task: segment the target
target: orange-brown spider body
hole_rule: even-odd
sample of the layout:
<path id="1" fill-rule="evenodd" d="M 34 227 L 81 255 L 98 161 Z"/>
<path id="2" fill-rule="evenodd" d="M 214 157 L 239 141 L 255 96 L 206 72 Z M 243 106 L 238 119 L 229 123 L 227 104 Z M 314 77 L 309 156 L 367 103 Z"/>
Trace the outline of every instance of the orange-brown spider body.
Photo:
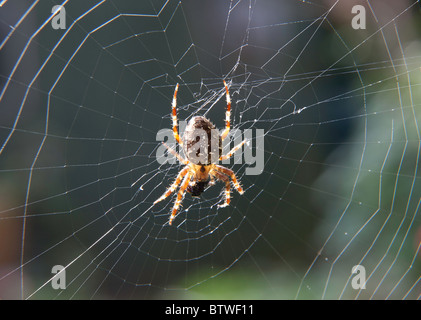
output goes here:
<path id="1" fill-rule="evenodd" d="M 221 135 L 215 127 L 207 118 L 200 116 L 193 117 L 187 124 L 182 140 L 178 133 L 178 126 L 176 108 L 176 100 L 178 89 L 178 83 L 175 89 L 172 106 L 173 133 L 177 143 L 181 145 L 186 156 L 186 159 L 182 158 L 179 154 L 164 143 L 168 149 L 184 166 L 177 176 L 174 182 L 161 197 L 154 202 L 154 205 L 166 198 L 180 186 L 172 211 L 169 221 L 170 226 L 171 225 L 181 204 L 186 191 L 193 196 L 200 196 L 208 185 L 210 181 L 212 182 L 216 179 L 225 182 L 225 200 L 221 208 L 230 204 L 230 181 L 241 195 L 244 192 L 237 179 L 233 171 L 218 164 L 219 160 L 224 160 L 229 158 L 244 145 L 245 140 L 236 146 L 226 155 L 222 155 L 222 141 L 227 137 L 230 130 L 231 101 L 228 88 L 224 80 L 227 103 L 226 117 L 225 121 L 226 125 L 225 129 Z"/>
<path id="2" fill-rule="evenodd" d="M 222 154 L 222 139 L 214 125 L 206 118 L 201 116 L 195 116 L 188 123 L 185 130 L 182 141 L 183 141 L 183 150 L 188 160 L 192 162 L 198 157 L 200 151 L 205 156 L 202 162 L 198 158 L 197 164 L 202 165 L 209 165 L 218 161 L 218 160 Z M 201 147 L 205 147 L 205 150 L 200 150 L 203 148 L 193 148 L 201 142 L 200 132 L 206 135 L 203 140 L 206 143 Z"/>

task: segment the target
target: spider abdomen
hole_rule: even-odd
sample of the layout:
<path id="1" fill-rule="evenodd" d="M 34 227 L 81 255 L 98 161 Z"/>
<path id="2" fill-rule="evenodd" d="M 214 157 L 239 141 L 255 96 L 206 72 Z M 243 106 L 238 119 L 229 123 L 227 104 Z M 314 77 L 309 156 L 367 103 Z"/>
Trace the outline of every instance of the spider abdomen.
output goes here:
<path id="1" fill-rule="evenodd" d="M 192 163 L 198 165 L 209 165 L 213 163 L 217 163 L 222 153 L 222 140 L 216 127 L 207 118 L 200 116 L 196 116 L 189 121 L 186 127 L 183 137 L 183 150 L 188 160 Z"/>

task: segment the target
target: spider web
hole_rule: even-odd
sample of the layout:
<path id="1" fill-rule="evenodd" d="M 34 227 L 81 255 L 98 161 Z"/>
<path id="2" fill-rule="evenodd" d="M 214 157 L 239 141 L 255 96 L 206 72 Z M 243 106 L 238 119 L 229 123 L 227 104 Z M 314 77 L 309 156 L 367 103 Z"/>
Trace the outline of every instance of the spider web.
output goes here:
<path id="1" fill-rule="evenodd" d="M 420 8 L 418 1 L 346 1 L 340 0 L 286 1 L 163 1 L 2 1 L 0 9 L 1 43 L 0 146 L 0 297 L 29 299 L 116 298 L 175 298 L 419 299 L 421 294 L 420 251 L 420 182 L 419 178 L 421 78 Z M 245 174 L 251 164 L 238 158 L 224 165 L 235 172 L 246 192 L 242 196 L 233 190 L 229 207 L 222 208 L 223 183 L 208 188 L 199 199 L 187 195 L 172 227 L 168 223 L 174 195 L 154 206 L 153 202 L 164 193 L 181 168 L 180 163 L 162 163 L 156 155 L 161 143 L 156 134 L 162 129 L 171 130 L 171 102 L 176 83 L 181 83 L 178 95 L 178 116 L 180 121 L 202 114 L 223 129 L 226 103 L 222 79 L 228 82 L 232 101 L 232 122 L 235 130 L 264 130 L 264 145 L 256 145 L 256 135 L 250 142 L 254 154 L 264 154 L 263 173 L 256 175 Z M 352 6 L 361 5 L 366 9 L 367 29 L 352 29 Z M 58 291 L 51 286 L 53 265 L 65 266 L 66 288 Z M 53 29 L 54 5 L 65 6 L 66 29 Z M 353 288 L 353 266 L 364 266 L 366 273 L 366 288 Z"/>

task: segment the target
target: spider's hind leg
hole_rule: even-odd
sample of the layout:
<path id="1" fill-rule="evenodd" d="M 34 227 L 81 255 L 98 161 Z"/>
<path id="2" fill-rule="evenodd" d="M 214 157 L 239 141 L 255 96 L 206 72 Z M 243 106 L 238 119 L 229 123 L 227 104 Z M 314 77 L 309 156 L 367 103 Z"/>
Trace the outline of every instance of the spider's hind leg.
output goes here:
<path id="1" fill-rule="evenodd" d="M 175 150 L 170 147 L 164 142 L 162 142 L 164 146 L 168 149 L 169 152 L 177 158 L 180 162 L 181 163 L 185 165 L 186 165 L 190 162 L 189 161 L 181 157 L 181 155 L 175 151 Z"/>
<path id="2" fill-rule="evenodd" d="M 224 160 L 228 159 L 237 151 L 242 148 L 242 147 L 247 141 L 248 140 L 243 140 L 243 141 L 231 149 L 228 154 L 224 155 L 223 155 L 218 159 L 220 160 Z"/>
<path id="3" fill-rule="evenodd" d="M 178 82 L 177 84 L 174 93 L 173 97 L 172 106 L 172 116 L 173 130 L 173 134 L 177 142 L 181 145 L 182 145 L 182 141 L 179 135 L 178 130 L 178 123 L 176 107 L 177 105 L 177 94 L 179 86 Z"/>
<path id="4" fill-rule="evenodd" d="M 227 104 L 226 115 L 225 124 L 226 122 L 226 127 L 222 134 L 221 135 L 221 139 L 223 140 L 227 137 L 230 130 L 230 126 L 231 108 L 231 101 L 229 92 L 228 87 L 225 81 L 223 81 L 225 87 L 226 93 L 226 100 Z"/>

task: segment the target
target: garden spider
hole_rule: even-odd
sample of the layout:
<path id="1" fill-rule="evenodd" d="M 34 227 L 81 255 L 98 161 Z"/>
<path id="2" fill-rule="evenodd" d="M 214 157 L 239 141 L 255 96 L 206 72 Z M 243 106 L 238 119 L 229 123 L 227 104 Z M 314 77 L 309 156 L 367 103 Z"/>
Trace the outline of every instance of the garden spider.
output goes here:
<path id="1" fill-rule="evenodd" d="M 220 207 L 228 206 L 230 202 L 230 178 L 235 188 L 240 194 L 244 193 L 233 171 L 216 163 L 220 160 L 224 160 L 229 158 L 238 150 L 243 146 L 246 140 L 243 141 L 236 146 L 226 155 L 222 155 L 222 141 L 229 135 L 230 127 L 231 102 L 227 83 L 223 81 L 226 92 L 227 109 L 226 110 L 225 129 L 221 134 L 216 137 L 220 145 L 216 147 L 212 145 L 212 135 L 216 130 L 214 125 L 207 119 L 201 116 L 195 116 L 188 122 L 182 140 L 178 133 L 178 124 L 176 108 L 177 101 L 178 83 L 176 86 L 172 103 L 172 112 L 173 134 L 177 143 L 183 147 L 187 159 L 184 159 L 174 150 L 164 143 L 164 146 L 185 166 L 178 174 L 174 182 L 161 197 L 154 202 L 154 205 L 163 200 L 173 193 L 181 183 L 169 220 L 169 225 L 171 225 L 181 204 L 186 191 L 193 196 L 200 196 L 210 181 L 213 185 L 215 179 L 225 182 L 225 202 Z M 197 149 L 197 144 L 200 140 L 200 135 L 197 134 L 198 130 L 206 134 L 208 139 L 202 139 L 207 145 L 201 148 L 204 150 Z M 195 156 L 199 155 L 199 150 L 202 155 L 207 153 L 207 157 L 203 158 L 199 162 Z"/>

